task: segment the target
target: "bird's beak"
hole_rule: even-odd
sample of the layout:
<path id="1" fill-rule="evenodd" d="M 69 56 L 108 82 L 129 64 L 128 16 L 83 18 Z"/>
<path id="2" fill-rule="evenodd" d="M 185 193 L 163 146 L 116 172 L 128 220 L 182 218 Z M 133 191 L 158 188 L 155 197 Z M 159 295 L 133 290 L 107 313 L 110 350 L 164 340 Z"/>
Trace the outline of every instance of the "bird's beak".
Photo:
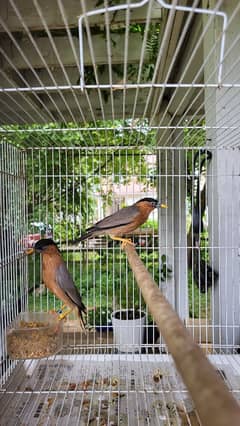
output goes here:
<path id="1" fill-rule="evenodd" d="M 165 204 L 161 203 L 159 205 L 160 208 L 165 208 L 165 209 L 169 207 Z"/>
<path id="2" fill-rule="evenodd" d="M 35 251 L 35 249 L 33 248 L 29 248 L 24 250 L 24 254 L 29 255 L 33 254 Z"/>

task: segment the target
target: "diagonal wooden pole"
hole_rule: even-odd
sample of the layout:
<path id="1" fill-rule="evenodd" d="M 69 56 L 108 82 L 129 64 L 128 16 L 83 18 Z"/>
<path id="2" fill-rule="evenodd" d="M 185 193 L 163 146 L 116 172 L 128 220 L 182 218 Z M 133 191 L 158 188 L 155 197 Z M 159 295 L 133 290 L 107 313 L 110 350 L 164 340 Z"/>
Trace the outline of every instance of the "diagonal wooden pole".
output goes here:
<path id="1" fill-rule="evenodd" d="M 180 318 L 163 295 L 157 286 L 152 277 L 139 257 L 133 245 L 127 244 L 122 248 L 125 250 L 128 260 L 144 299 L 162 335 L 175 362 L 177 368 L 190 393 L 203 426 L 240 426 L 240 407 L 201 349 L 192 339 Z"/>

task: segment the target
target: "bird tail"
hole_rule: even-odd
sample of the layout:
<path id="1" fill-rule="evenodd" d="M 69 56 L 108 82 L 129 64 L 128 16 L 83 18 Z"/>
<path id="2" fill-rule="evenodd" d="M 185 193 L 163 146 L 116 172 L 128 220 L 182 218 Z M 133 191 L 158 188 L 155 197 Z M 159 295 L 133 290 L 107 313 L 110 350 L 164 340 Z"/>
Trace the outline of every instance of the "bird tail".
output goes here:
<path id="1" fill-rule="evenodd" d="M 81 327 L 84 331 L 85 330 L 86 322 L 83 316 L 83 312 L 86 316 L 87 312 L 87 310 L 84 304 L 83 303 L 82 301 L 81 304 L 80 304 L 77 306 L 78 310 L 78 315 L 80 322 Z"/>
<path id="2" fill-rule="evenodd" d="M 86 230 L 87 232 L 81 236 L 79 241 L 81 242 L 93 236 L 95 229 L 93 226 L 92 228 L 90 228 Z"/>

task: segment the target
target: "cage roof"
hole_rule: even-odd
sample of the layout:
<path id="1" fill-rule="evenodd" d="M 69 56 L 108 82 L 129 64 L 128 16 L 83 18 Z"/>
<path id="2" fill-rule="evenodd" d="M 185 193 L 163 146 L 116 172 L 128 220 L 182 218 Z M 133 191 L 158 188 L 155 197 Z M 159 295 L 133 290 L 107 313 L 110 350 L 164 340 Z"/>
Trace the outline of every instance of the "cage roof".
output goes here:
<path id="1" fill-rule="evenodd" d="M 12 133 L 19 135 L 27 130 L 32 137 L 18 137 L 19 146 L 32 146 L 44 144 L 50 145 L 65 144 L 59 136 L 61 132 L 68 132 L 69 127 L 82 137 L 72 138 L 72 145 L 85 145 L 83 136 L 93 130 L 113 134 L 119 126 L 125 130 L 138 131 L 140 127 L 158 131 L 157 144 L 180 146 L 184 141 L 175 130 L 189 129 L 193 139 L 195 135 L 209 127 L 213 130 L 230 127 L 229 137 L 225 137 L 221 145 L 236 146 L 236 137 L 232 138 L 232 130 L 236 123 L 207 122 L 206 115 L 216 103 L 220 87 L 225 90 L 223 97 L 234 99 L 240 86 L 231 74 L 223 74 L 223 66 L 234 53 L 238 33 L 229 45 L 225 43 L 225 35 L 239 13 L 238 1 L 227 15 L 222 11 L 223 2 L 218 0 L 214 9 L 204 9 L 205 2 L 174 1 L 169 3 L 161 0 L 124 1 L 70 0 L 72 1 L 56 0 L 49 2 L 42 0 L 9 0 L 0 6 L 0 30 L 1 34 L 0 51 L 0 113 L 1 133 L 13 141 Z M 214 37 L 214 43 L 206 46 L 212 25 L 217 25 L 219 30 Z M 53 131 L 58 133 L 53 142 L 50 136 Z M 129 137 L 127 144 L 132 144 L 133 131 Z M 89 137 L 88 143 L 93 146 L 97 143 Z M 43 139 L 42 129 L 46 134 Z M 213 61 L 214 54 L 218 58 Z"/>

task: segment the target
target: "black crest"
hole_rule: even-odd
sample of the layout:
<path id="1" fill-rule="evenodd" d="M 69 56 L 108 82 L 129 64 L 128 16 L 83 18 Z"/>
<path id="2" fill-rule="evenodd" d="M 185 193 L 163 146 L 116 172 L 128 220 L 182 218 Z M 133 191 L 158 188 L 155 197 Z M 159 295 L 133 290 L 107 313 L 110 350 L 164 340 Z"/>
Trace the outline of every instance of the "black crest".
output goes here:
<path id="1" fill-rule="evenodd" d="M 159 203 L 158 200 L 154 199 L 155 198 L 146 197 L 142 199 L 141 198 L 138 202 L 137 200 L 137 203 L 142 202 L 148 202 L 152 204 L 153 206 L 157 207 Z"/>
<path id="2" fill-rule="evenodd" d="M 38 251 L 42 251 L 49 246 L 53 245 L 58 249 L 57 245 L 52 239 L 48 238 L 46 239 L 44 239 L 38 240 L 34 246 L 34 249 Z"/>

